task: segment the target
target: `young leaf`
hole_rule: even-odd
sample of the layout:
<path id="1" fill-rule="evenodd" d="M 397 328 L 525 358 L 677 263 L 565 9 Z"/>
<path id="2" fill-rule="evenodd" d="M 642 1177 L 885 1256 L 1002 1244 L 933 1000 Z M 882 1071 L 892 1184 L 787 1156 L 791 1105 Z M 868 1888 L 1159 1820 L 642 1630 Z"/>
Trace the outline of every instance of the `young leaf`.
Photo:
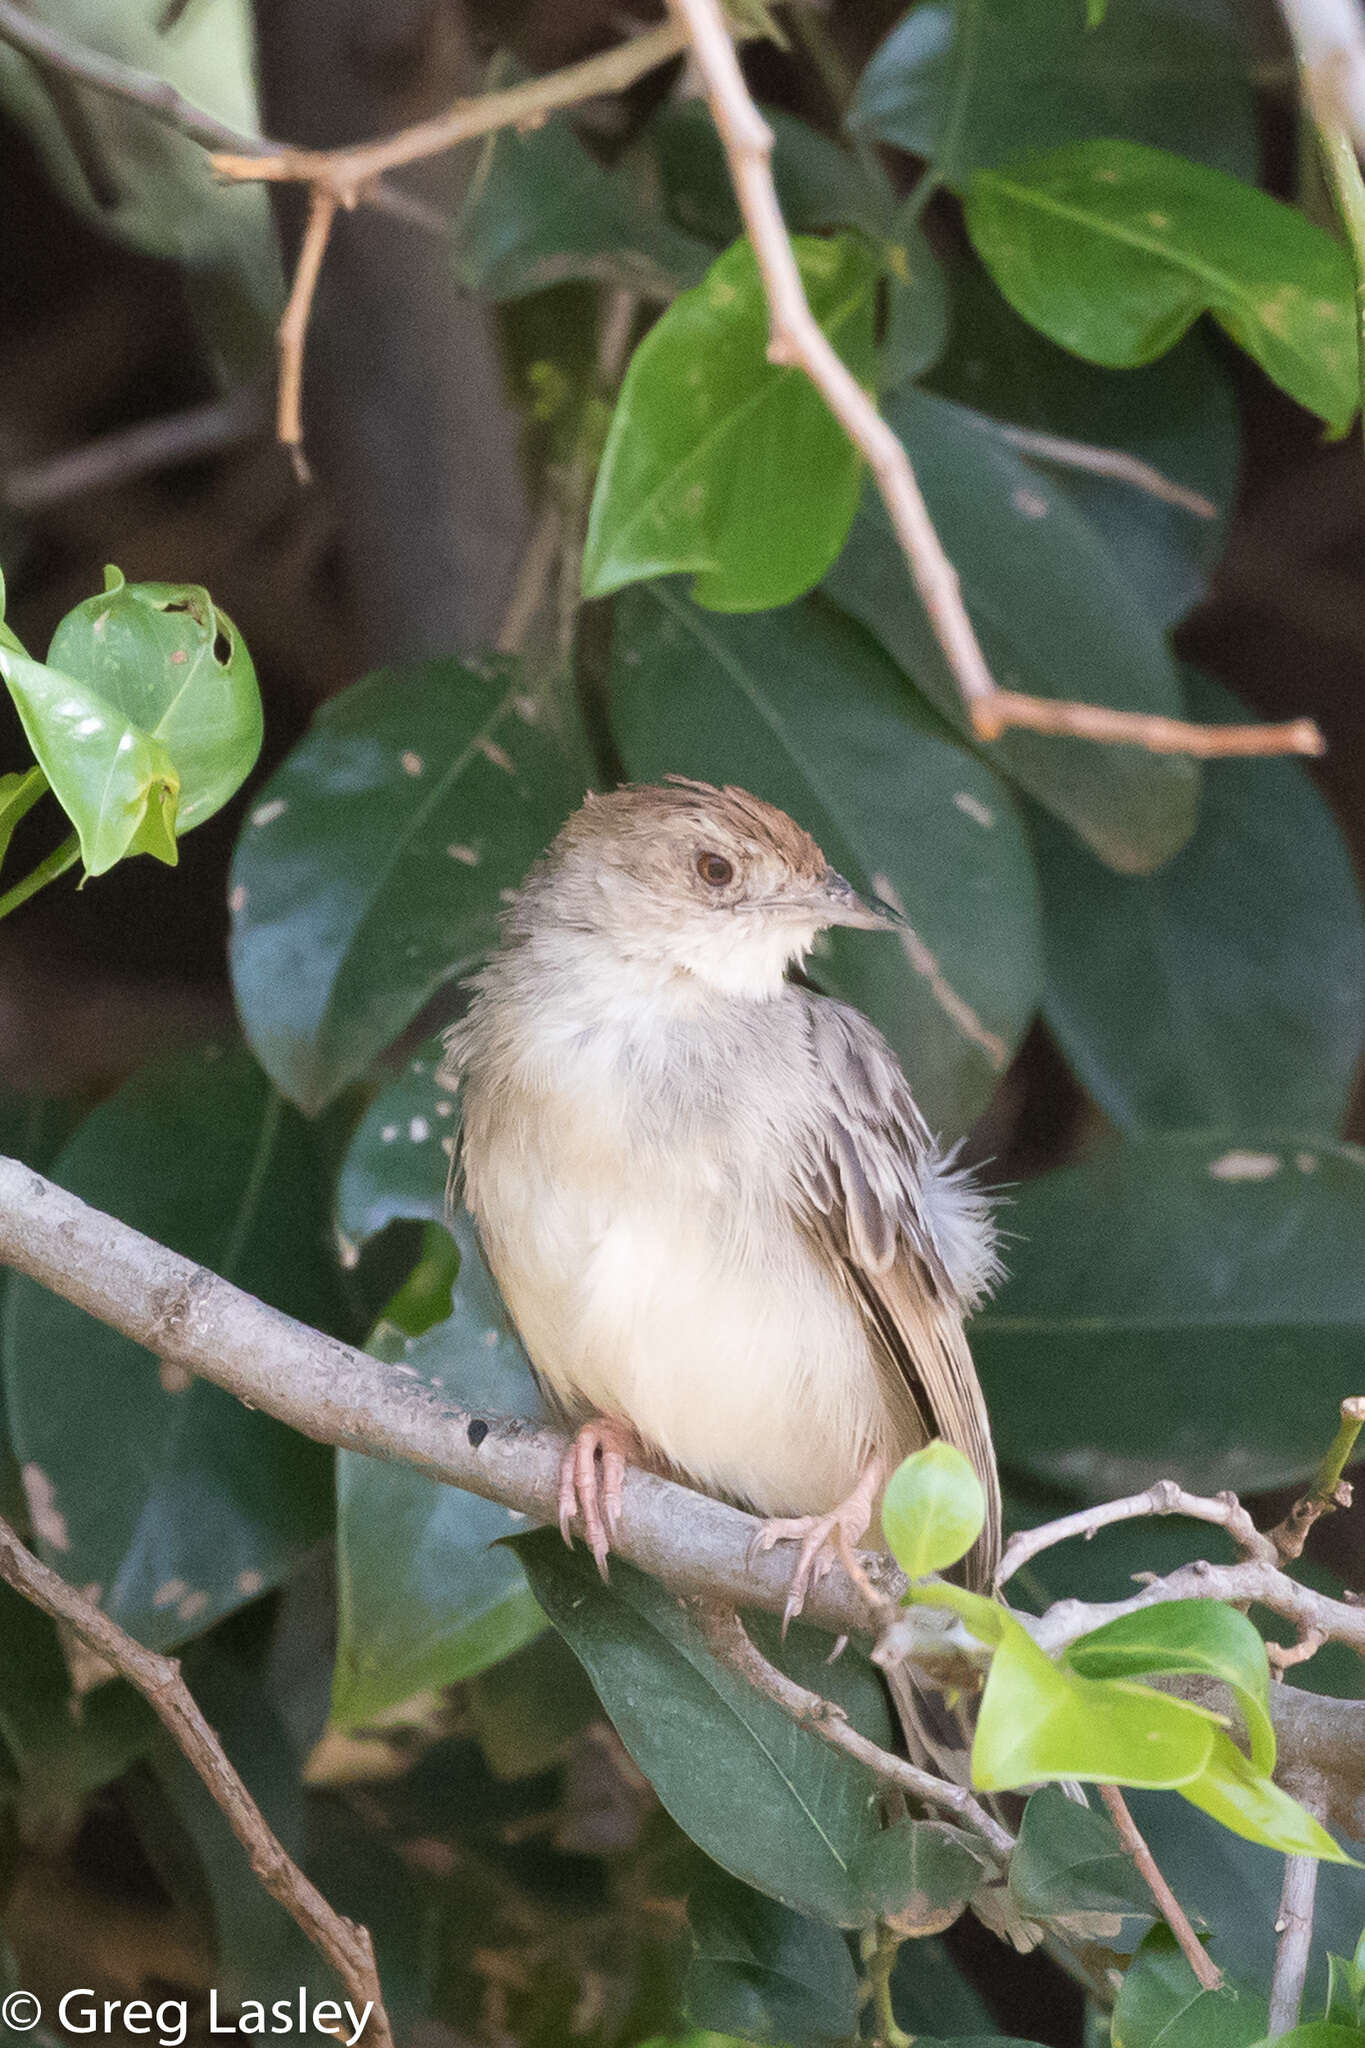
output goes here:
<path id="1" fill-rule="evenodd" d="M 1217 1730 L 1204 1768 L 1196 1778 L 1179 1787 L 1182 1795 L 1233 1832 L 1287 1855 L 1310 1855 L 1328 1862 L 1349 1863 L 1353 1860 L 1341 1849 L 1317 1820 L 1299 1803 L 1244 1757 L 1223 1730 Z"/>
<path id="2" fill-rule="evenodd" d="M 129 854 L 144 850 L 169 865 L 176 865 L 175 822 L 180 783 L 167 748 L 86 683 L 0 645 L 0 676 L 10 691 L 31 748 L 52 789 L 77 831 L 85 873 L 98 877 Z"/>
<path id="3" fill-rule="evenodd" d="M 967 1457 L 948 1443 L 937 1440 L 903 1460 L 886 1487 L 881 1513 L 883 1534 L 904 1573 L 913 1581 L 946 1570 L 966 1555 L 982 1529 L 986 1512 L 982 1485 Z"/>
<path id="4" fill-rule="evenodd" d="M 1234 1692 L 1244 1717 L 1256 1771 L 1269 1774 L 1275 1766 L 1275 1735 L 1269 1712 L 1269 1667 L 1263 1639 L 1245 1615 L 1213 1599 L 1161 1602 L 1115 1619 L 1069 1644 L 1060 1661 L 1086 1677 L 1101 1679 L 1168 1673 L 1197 1673 L 1220 1680 Z"/>
<path id="5" fill-rule="evenodd" d="M 769 317 L 754 253 L 746 239 L 722 254 L 699 286 L 675 300 L 636 350 L 621 389 L 598 475 L 583 561 L 583 591 L 601 597 L 633 581 L 690 570 L 696 602 L 718 611 L 757 611 L 786 604 L 817 583 L 844 543 L 858 500 L 863 460 L 802 371 L 768 362 Z M 797 238 L 794 245 L 813 313 L 854 374 L 866 385 L 873 379 L 877 260 L 861 238 L 842 234 L 831 239 Z"/>
<path id="6" fill-rule="evenodd" d="M 1128 141 L 1096 140 L 1022 158 L 1003 168 L 974 174 L 965 213 L 972 242 L 1016 310 L 1056 341 L 1094 362 L 1122 368 L 1150 362 L 1171 347 L 1202 312 L 1208 311 L 1288 394 L 1343 433 L 1358 405 L 1351 260 L 1344 247 L 1297 210 L 1218 171 Z"/>
<path id="7" fill-rule="evenodd" d="M 1216 1990 L 1202 1988 L 1166 1925 L 1159 1922 L 1147 1936 L 1120 1987 L 1112 2018 L 1112 2048 L 1188 2048 L 1253 2048 L 1264 2036 L 1267 2015 L 1264 1997 L 1227 1980 Z"/>

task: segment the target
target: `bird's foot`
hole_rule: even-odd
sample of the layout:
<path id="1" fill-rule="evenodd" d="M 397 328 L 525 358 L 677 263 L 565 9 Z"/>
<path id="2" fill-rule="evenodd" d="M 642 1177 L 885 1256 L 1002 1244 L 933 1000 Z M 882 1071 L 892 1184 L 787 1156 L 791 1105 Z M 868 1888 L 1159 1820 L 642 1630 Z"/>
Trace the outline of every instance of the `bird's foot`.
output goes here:
<path id="1" fill-rule="evenodd" d="M 764 1520 L 749 1546 L 750 1562 L 782 1541 L 799 1542 L 800 1547 L 783 1614 L 782 1629 L 784 1636 L 792 1620 L 800 1615 L 810 1591 L 822 1581 L 837 1556 L 856 1583 L 865 1584 L 865 1576 L 854 1555 L 855 1547 L 871 1525 L 876 1500 L 886 1476 L 885 1460 L 878 1457 L 869 1460 L 848 1498 L 826 1514 Z"/>
<path id="2" fill-rule="evenodd" d="M 645 1463 L 641 1442 L 629 1425 L 614 1418 L 597 1417 L 582 1425 L 565 1451 L 560 1468 L 559 1495 L 559 1526 L 565 1541 L 572 1547 L 574 1519 L 580 1518 L 583 1532 L 604 1584 L 608 1579 L 608 1556 L 619 1525 L 627 1461 Z"/>

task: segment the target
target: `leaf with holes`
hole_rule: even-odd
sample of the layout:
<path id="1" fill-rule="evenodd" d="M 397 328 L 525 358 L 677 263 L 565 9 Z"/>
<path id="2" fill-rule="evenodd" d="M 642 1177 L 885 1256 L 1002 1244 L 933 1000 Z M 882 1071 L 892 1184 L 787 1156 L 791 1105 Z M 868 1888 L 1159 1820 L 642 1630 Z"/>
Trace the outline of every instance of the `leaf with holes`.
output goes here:
<path id="1" fill-rule="evenodd" d="M 280 1089 L 307 1111 L 318 1109 L 358 1076 L 441 985 L 466 973 L 495 942 L 504 892 L 519 882 L 583 793 L 585 770 L 580 738 L 570 719 L 558 723 L 545 699 L 530 696 L 517 661 L 436 660 L 371 674 L 330 702 L 261 792 L 238 841 L 231 875 L 231 966 L 235 994 L 249 1042 Z"/>

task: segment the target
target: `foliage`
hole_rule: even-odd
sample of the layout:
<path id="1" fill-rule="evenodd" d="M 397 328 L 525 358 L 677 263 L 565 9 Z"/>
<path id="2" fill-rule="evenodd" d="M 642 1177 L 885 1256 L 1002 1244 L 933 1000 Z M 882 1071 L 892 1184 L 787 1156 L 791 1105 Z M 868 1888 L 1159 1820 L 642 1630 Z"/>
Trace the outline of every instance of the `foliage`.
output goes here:
<path id="1" fill-rule="evenodd" d="M 881 1026 L 944 1140 L 1005 1143 L 1017 1054 L 1044 1027 L 1093 1109 L 1079 1152 L 1010 1192 L 1006 1282 L 972 1332 L 1019 1521 L 1172 1476 L 1197 1489 L 1295 1487 L 1312 1474 L 1362 1353 L 1365 1155 L 1341 1136 L 1365 1018 L 1365 917 L 1341 833 L 1309 773 L 1281 761 L 1210 762 L 1023 732 L 979 745 L 878 493 L 801 372 L 766 359 L 766 305 L 708 114 L 665 93 L 611 158 L 563 115 L 489 142 L 449 238 L 459 278 L 498 307 L 566 537 L 558 598 L 514 653 L 459 649 L 353 680 L 249 793 L 232 855 L 230 973 L 243 1038 L 155 1059 L 93 1108 L 0 1101 L 0 1141 L 88 1199 L 445 1397 L 492 1415 L 539 1416 L 537 1388 L 467 1222 L 446 1219 L 458 1105 L 438 1079 L 439 1039 L 513 889 L 588 787 L 678 772 L 749 786 L 793 812 L 846 875 L 903 909 L 903 935 L 835 934 L 808 970 Z M 27 1280 L 3 1293 L 0 1498 L 50 1561 L 146 1642 L 186 1651 L 188 1672 L 248 1781 L 335 1904 L 372 1924 L 396 2012 L 528 2048 L 773 2048 L 873 2038 L 878 1927 L 907 1938 L 886 1996 L 920 2041 L 1008 2048 L 1008 1994 L 940 1937 L 967 1907 L 1026 1946 L 1041 1936 L 1113 2004 L 1113 2048 L 1262 2042 L 1269 1964 L 1244 1946 L 1249 1896 L 1269 1930 L 1281 1851 L 1322 1858 L 1325 1929 L 1299 2030 L 1305 2048 L 1365 2040 L 1365 1888 L 1348 1852 L 1280 1785 L 1259 1619 L 1206 1600 L 1153 1604 L 1045 1654 L 1023 1614 L 951 1582 L 983 1516 L 979 1486 L 958 1454 L 933 1445 L 894 1475 L 881 1524 L 922 1608 L 962 1641 L 984 1679 L 971 1748 L 977 1790 L 1029 1794 L 1007 1873 L 966 1826 L 888 1807 L 873 1771 L 747 1685 L 662 1585 L 618 1562 L 604 1585 L 583 1553 L 417 1471 L 318 1447 L 171 1371 Z M 775 106 L 777 183 L 816 320 L 906 447 L 999 681 L 1036 695 L 1227 724 L 1246 715 L 1233 692 L 1182 665 L 1172 639 L 1212 574 L 1237 476 L 1242 391 L 1269 383 L 1338 433 L 1358 408 L 1351 259 L 1333 230 L 1259 184 L 1255 86 L 1241 12 L 1217 0 L 1114 0 L 1089 23 L 1080 0 L 920 0 L 877 50 L 826 130 Z M 1 916 L 80 858 L 93 895 L 121 860 L 176 861 L 179 836 L 233 800 L 257 760 L 262 714 L 251 657 L 206 590 L 107 575 L 34 659 L 0 618 L 0 668 L 30 754 L 0 779 Z M 255 1997 L 314 1972 L 139 1701 L 120 1683 L 83 1694 L 46 1619 L 0 1599 L 0 1812 L 30 1841 L 116 1795 L 167 1889 L 214 1943 L 222 1980 Z M 108 229 L 274 300 L 266 209 L 211 185 L 196 146 L 87 94 L 126 187 Z M 1104 1814 L 1057 1789 L 1075 1780 L 1148 1789 L 1149 1830 L 1229 1968 L 1221 1991 L 1201 1989 Z M 885 1688 L 865 1650 L 752 1618 L 761 1652 L 878 1746 L 894 1742 Z M 1194 1554 L 1190 1531 L 1140 1524 L 1078 1564 L 1039 1563 L 1033 1590 L 1122 1598 L 1129 1574 Z M 76 167 L 41 82 L 0 50 L 0 88 L 65 183 Z M 199 73 L 128 0 L 112 44 L 190 85 Z M 635 347 L 619 377 L 598 342 L 624 289 Z M 320 1648 L 322 1545 L 335 1556 L 335 1640 Z M 1190 1675 L 1219 1683 L 1226 1716 L 1160 1688 Z M 57 805 L 74 835 L 47 853 L 29 837 Z M 1076 447 L 1129 457 L 1121 475 L 1084 469 Z M 240 60 L 245 9 L 212 14 Z"/>

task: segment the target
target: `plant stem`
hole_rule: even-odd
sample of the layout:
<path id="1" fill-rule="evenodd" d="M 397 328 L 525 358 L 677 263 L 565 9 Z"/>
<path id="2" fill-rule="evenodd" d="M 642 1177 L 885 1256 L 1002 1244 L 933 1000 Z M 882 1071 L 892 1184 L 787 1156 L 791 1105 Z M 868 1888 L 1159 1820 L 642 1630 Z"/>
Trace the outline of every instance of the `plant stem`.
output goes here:
<path id="1" fill-rule="evenodd" d="M 913 2048 L 913 2038 L 901 2029 L 895 2019 L 890 1983 L 901 1942 L 890 1928 L 880 1922 L 863 1940 L 863 1958 L 866 1974 L 864 1998 L 872 2004 L 876 2041 L 880 2048 Z"/>
<path id="2" fill-rule="evenodd" d="M 29 874 L 0 896 L 0 918 L 5 917 L 49 882 L 57 878 L 75 864 L 80 854 L 79 840 L 74 832 L 51 853 Z"/>
<path id="3" fill-rule="evenodd" d="M 2 858 L 14 829 L 50 786 L 43 770 L 36 765 L 21 778 L 8 800 L 0 804 L 0 858 Z"/>
<path id="4" fill-rule="evenodd" d="M 1296 1502 L 1288 1515 L 1269 1535 L 1281 1559 L 1292 1560 L 1301 1556 L 1309 1533 L 1315 1522 L 1337 1506 L 1350 1504 L 1350 1488 L 1343 1475 L 1365 1423 L 1365 1397 L 1349 1397 L 1342 1401 L 1337 1431 L 1308 1491 Z"/>

